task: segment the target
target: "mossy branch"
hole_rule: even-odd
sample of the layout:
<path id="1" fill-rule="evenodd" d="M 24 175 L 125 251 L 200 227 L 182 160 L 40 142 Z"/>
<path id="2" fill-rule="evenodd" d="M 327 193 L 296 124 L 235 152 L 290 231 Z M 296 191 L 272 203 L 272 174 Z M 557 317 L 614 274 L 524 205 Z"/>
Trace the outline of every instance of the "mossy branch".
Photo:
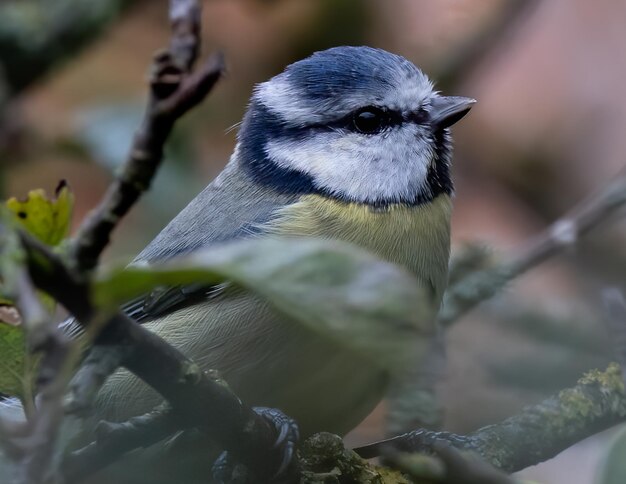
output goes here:
<path id="1" fill-rule="evenodd" d="M 447 443 L 460 450 L 476 452 L 483 460 L 506 472 L 514 472 L 547 460 L 579 441 L 626 420 L 626 396 L 619 366 L 612 363 L 605 371 L 593 370 L 584 375 L 573 388 L 566 389 L 536 405 L 525 408 L 522 412 L 499 423 L 487 426 L 465 436 L 444 432 L 418 430 L 390 439 L 355 449 L 358 454 L 366 458 L 378 456 L 392 448 L 407 452 L 430 452 L 435 444 Z"/>

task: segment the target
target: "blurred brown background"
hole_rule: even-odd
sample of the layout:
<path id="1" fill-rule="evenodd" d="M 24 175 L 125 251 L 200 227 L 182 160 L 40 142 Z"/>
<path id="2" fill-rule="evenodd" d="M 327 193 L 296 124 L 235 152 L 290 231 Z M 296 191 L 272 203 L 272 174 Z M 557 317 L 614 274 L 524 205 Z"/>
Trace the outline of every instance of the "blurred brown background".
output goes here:
<path id="1" fill-rule="evenodd" d="M 124 222 L 106 256 L 110 259 L 129 259 L 224 166 L 234 146 L 236 130 L 227 130 L 242 118 L 252 86 L 281 71 L 285 65 L 320 49 L 343 44 L 366 44 L 401 53 L 438 80 L 444 93 L 472 96 L 480 102 L 454 130 L 456 149 L 454 172 L 457 188 L 453 233 L 456 248 L 468 241 L 481 241 L 505 255 L 514 253 L 525 241 L 589 193 L 601 188 L 626 162 L 626 2 L 617 0 L 526 0 L 388 0 L 384 2 L 361 0 L 213 0 L 204 2 L 205 51 L 221 48 L 227 56 L 228 74 L 207 102 L 178 125 L 153 189 Z M 508 287 L 505 293 L 456 324 L 447 336 L 448 364 L 439 389 L 445 409 L 445 428 L 463 433 L 509 416 L 522 407 L 573 383 L 586 368 L 603 367 L 613 358 L 598 295 L 606 285 L 626 285 L 626 227 L 623 222 L 601 226 L 574 251 L 549 262 Z M 29 189 L 43 187 L 52 192 L 59 179 L 67 178 L 77 195 L 76 224 L 98 200 L 116 167 L 123 160 L 134 128 L 140 118 L 150 56 L 169 38 L 165 1 L 73 1 L 85 8 L 111 8 L 110 21 L 97 39 L 24 89 L 0 91 L 0 188 L 2 197 L 25 194 Z M 521 474 L 545 483 L 592 483 L 598 457 L 606 445 L 606 435 L 589 439 L 550 462 L 525 471 Z M 12 1 L 30 9 L 24 14 L 0 16 L 0 44 L 23 24 L 34 32 L 25 42 L 41 42 L 44 55 L 51 59 L 58 51 L 46 52 L 46 31 L 57 27 L 46 12 L 45 1 Z M 350 442 L 362 442 L 381 435 L 380 410 L 350 436 Z M 0 60 L 9 76 L 28 65 Z"/>

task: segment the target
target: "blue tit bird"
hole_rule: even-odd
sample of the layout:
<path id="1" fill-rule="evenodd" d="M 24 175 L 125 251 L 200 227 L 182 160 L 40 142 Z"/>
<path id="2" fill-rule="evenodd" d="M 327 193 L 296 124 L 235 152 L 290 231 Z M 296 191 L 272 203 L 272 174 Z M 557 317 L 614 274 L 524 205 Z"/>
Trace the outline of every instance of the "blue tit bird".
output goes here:
<path id="1" fill-rule="evenodd" d="M 445 97 L 435 91 L 430 80 L 413 63 L 398 55 L 370 47 L 338 47 L 322 51 L 287 67 L 284 72 L 256 86 L 242 123 L 234 152 L 223 172 L 183 209 L 139 255 L 135 262 L 152 263 L 220 243 L 251 236 L 308 236 L 337 239 L 353 243 L 411 271 L 427 290 L 430 318 L 422 322 L 426 333 L 431 334 L 446 284 L 449 254 L 452 183 L 450 175 L 451 145 L 449 127 L 467 113 L 475 100 L 464 97 Z M 191 286 L 164 289 L 133 302 L 126 309 L 129 315 L 167 340 L 204 368 L 217 369 L 239 397 L 250 405 L 277 408 L 296 419 L 304 436 L 321 430 L 343 435 L 357 425 L 383 397 L 388 376 L 367 362 L 279 316 L 270 306 L 245 291 Z M 101 405 L 106 418 L 119 420 L 148 411 L 161 401 L 159 395 L 128 372 L 120 370 L 103 387 Z"/>
<path id="2" fill-rule="evenodd" d="M 308 236 L 342 240 L 361 247 L 409 270 L 429 294 L 422 331 L 431 336 L 446 284 L 449 257 L 452 184 L 450 170 L 452 152 L 449 128 L 471 109 L 473 98 L 441 96 L 426 75 L 406 58 L 378 49 L 367 47 L 338 47 L 319 52 L 288 66 L 284 72 L 256 86 L 240 128 L 234 153 L 222 173 L 182 210 L 139 255 L 135 262 L 148 264 L 245 237 Z M 164 338 L 204 368 L 217 369 L 239 397 L 249 405 L 277 408 L 297 420 L 303 437 L 322 430 L 344 435 L 361 421 L 383 397 L 390 376 L 373 363 L 329 340 L 285 319 L 264 302 L 242 289 L 193 286 L 165 288 L 132 302 L 125 309 L 130 316 Z M 122 420 L 152 410 L 161 400 L 158 393 L 123 369 L 112 376 L 103 387 L 98 404 L 99 419 Z"/>

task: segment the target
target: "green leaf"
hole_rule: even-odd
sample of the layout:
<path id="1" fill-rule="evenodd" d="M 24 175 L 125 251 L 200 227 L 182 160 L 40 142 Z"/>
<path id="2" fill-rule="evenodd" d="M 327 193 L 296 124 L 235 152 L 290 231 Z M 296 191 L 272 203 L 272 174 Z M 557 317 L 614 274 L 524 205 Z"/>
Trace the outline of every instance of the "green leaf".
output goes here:
<path id="1" fill-rule="evenodd" d="M 24 364 L 25 348 L 24 333 L 20 327 L 12 324 L 8 324 L 0 321 L 0 393 L 16 396 L 23 396 L 24 388 L 24 379 L 25 371 Z"/>
<path id="2" fill-rule="evenodd" d="M 62 180 L 55 192 L 55 198 L 49 198 L 43 189 L 31 190 L 26 198 L 22 200 L 12 198 L 6 201 L 6 206 L 13 214 L 20 225 L 39 240 L 51 246 L 57 246 L 69 232 L 74 199 L 73 195 L 66 183 Z"/>
<path id="3" fill-rule="evenodd" d="M 271 303 L 275 308 L 293 319 L 294 324 L 302 324 L 372 358 L 379 365 L 387 367 L 405 363 L 407 355 L 416 351 L 416 343 L 424 340 L 421 336 L 434 330 L 429 318 L 430 308 L 425 303 L 425 291 L 416 279 L 399 267 L 378 260 L 371 255 L 353 246 L 335 241 L 312 239 L 253 239 L 205 250 L 161 265 L 145 266 L 138 265 L 114 270 L 99 276 L 93 287 L 94 302 L 104 308 L 112 309 L 161 285 L 175 285 L 202 282 L 211 284 L 230 281 L 247 289 Z"/>
<path id="4" fill-rule="evenodd" d="M 600 477 L 597 484 L 623 484 L 626 480 L 626 426 L 622 426 L 621 430 L 619 431 L 609 449 L 604 461 L 601 465 Z"/>

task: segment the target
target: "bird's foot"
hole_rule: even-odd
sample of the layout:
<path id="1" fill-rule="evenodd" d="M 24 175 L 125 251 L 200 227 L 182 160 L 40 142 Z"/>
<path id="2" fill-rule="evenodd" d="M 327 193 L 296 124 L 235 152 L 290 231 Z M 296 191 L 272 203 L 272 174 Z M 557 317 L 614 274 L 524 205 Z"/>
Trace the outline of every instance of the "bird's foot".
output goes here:
<path id="1" fill-rule="evenodd" d="M 286 483 L 291 482 L 290 477 L 293 471 L 292 466 L 295 450 L 299 440 L 299 430 L 296 422 L 278 409 L 263 407 L 254 407 L 253 410 L 259 415 L 270 422 L 277 429 L 277 437 L 272 449 L 275 454 L 276 469 L 266 482 L 277 483 Z M 217 484 L 247 484 L 260 482 L 258 476 L 252 476 L 249 470 L 242 465 L 234 462 L 228 452 L 223 452 L 212 467 L 213 478 Z"/>

